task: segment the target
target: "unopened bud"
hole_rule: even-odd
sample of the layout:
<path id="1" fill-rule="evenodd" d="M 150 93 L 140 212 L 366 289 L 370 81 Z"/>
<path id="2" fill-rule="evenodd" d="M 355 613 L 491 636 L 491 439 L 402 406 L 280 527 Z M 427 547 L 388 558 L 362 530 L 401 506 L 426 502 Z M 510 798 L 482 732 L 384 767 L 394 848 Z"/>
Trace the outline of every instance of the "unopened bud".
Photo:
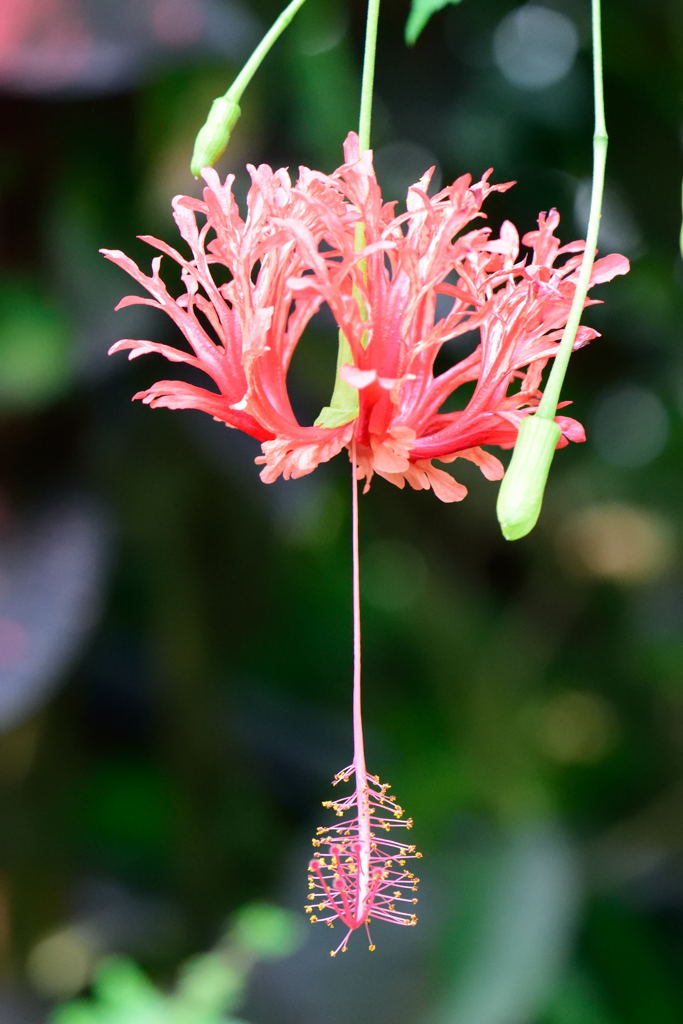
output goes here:
<path id="1" fill-rule="evenodd" d="M 561 435 L 560 426 L 553 421 L 531 414 L 522 421 L 511 460 L 500 487 L 497 504 L 497 515 L 503 535 L 508 540 L 517 540 L 527 535 L 535 526 L 540 514 L 546 482 L 556 447 Z"/>
<path id="2" fill-rule="evenodd" d="M 206 166 L 213 166 L 226 149 L 233 129 L 239 118 L 241 112 L 238 103 L 232 99 L 224 96 L 214 100 L 205 123 L 200 130 L 196 138 L 191 163 L 191 173 L 198 178 L 202 168 Z"/>

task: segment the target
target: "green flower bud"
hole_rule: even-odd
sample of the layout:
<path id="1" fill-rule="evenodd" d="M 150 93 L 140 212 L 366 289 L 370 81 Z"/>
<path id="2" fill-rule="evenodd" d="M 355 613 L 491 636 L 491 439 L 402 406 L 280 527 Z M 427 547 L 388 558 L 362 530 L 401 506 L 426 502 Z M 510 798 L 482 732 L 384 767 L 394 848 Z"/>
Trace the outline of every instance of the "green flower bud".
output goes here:
<path id="1" fill-rule="evenodd" d="M 233 129 L 239 118 L 241 111 L 238 103 L 229 97 L 223 96 L 214 100 L 211 107 L 206 121 L 198 133 L 195 143 L 191 163 L 191 173 L 198 178 L 201 170 L 204 166 L 213 166 L 226 149 Z"/>
<path id="2" fill-rule="evenodd" d="M 553 421 L 531 414 L 523 420 L 520 426 L 516 443 L 509 466 L 500 487 L 497 504 L 497 515 L 503 535 L 508 540 L 517 540 L 527 535 L 534 527 L 540 515 L 546 482 L 556 447 L 561 435 L 560 426 Z"/>

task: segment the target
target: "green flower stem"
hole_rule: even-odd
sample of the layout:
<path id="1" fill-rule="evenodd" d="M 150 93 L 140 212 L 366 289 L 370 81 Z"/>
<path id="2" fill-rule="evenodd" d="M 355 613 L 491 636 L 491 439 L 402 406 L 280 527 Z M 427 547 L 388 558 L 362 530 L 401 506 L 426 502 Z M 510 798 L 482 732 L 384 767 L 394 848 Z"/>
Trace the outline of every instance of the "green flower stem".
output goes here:
<path id="1" fill-rule="evenodd" d="M 269 51 L 280 36 L 290 24 L 306 0 L 291 0 L 288 6 L 284 9 L 255 49 L 225 95 L 233 98 L 238 101 Z"/>
<path id="2" fill-rule="evenodd" d="M 595 127 L 593 142 L 593 173 L 590 209 L 585 248 L 576 289 L 567 322 L 537 414 L 548 419 L 554 419 L 562 386 L 588 292 L 597 244 L 602 207 L 608 137 L 605 124 L 600 7 L 600 0 L 592 0 L 593 71 L 594 83 Z"/>
<path id="3" fill-rule="evenodd" d="M 359 141 L 361 151 L 370 148 L 370 139 L 376 56 L 380 0 L 369 0 L 367 14 L 363 69 L 362 74 L 359 126 Z"/>
<path id="4" fill-rule="evenodd" d="M 372 111 L 380 4 L 380 0 L 369 0 L 367 11 L 366 30 L 362 76 L 358 135 L 360 152 L 369 149 L 370 145 Z M 340 330 L 339 337 L 334 389 L 329 405 L 323 408 L 315 421 L 316 426 L 331 428 L 341 426 L 353 421 L 357 417 L 359 409 L 359 397 L 357 389 L 351 386 L 340 377 L 340 367 L 353 362 L 349 342 Z M 355 236 L 355 248 L 360 251 L 365 245 L 365 226 L 361 223 L 357 225 Z M 362 298 L 359 294 L 358 299 L 362 315 L 364 315 Z M 361 269 L 365 272 L 363 264 Z"/>
<path id="5" fill-rule="evenodd" d="M 593 139 L 593 171 L 590 209 L 585 248 L 575 292 L 567 321 L 547 383 L 536 413 L 522 422 L 513 454 L 499 492 L 497 507 L 498 519 L 505 539 L 514 540 L 527 535 L 534 527 L 540 514 L 546 482 L 560 431 L 554 423 L 562 386 L 578 329 L 590 283 L 598 237 L 602 206 L 608 138 L 605 125 L 600 0 L 591 0 L 592 24 L 595 127 Z"/>
<path id="6" fill-rule="evenodd" d="M 197 135 L 191 162 L 191 172 L 197 178 L 203 166 L 212 166 L 222 154 L 227 146 L 231 133 L 240 115 L 239 102 L 245 90 L 266 56 L 276 41 L 289 25 L 306 0 L 291 0 L 257 46 L 225 94 L 214 101 L 206 121 Z"/>

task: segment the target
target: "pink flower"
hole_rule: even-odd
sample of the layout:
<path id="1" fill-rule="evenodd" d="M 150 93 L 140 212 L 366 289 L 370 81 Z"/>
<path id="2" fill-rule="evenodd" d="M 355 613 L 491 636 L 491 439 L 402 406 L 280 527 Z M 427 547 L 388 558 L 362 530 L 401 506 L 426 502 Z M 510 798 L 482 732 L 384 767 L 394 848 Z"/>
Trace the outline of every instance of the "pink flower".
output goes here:
<path id="1" fill-rule="evenodd" d="M 343 937 L 331 955 L 346 951 L 348 939 L 354 930 L 364 926 L 371 951 L 375 949 L 369 929 L 370 922 L 377 920 L 407 926 L 415 925 L 418 921 L 412 907 L 419 902 L 415 896 L 419 880 L 406 866 L 406 860 L 421 858 L 414 845 L 388 837 L 397 830 L 412 828 L 412 819 L 402 820 L 403 810 L 388 792 L 389 786 L 364 770 L 359 780 L 355 762 L 335 776 L 333 784 L 352 781 L 355 789 L 349 796 L 323 803 L 343 820 L 331 826 L 319 827 L 312 845 L 320 850 L 309 864 L 309 903 L 305 908 L 311 923 L 324 923 L 331 927 L 339 920 L 346 930 Z"/>
<path id="2" fill-rule="evenodd" d="M 469 174 L 429 197 L 430 170 L 408 191 L 405 213 L 383 201 L 369 151 L 360 152 L 356 135 L 350 133 L 345 144 L 345 163 L 330 175 L 302 168 L 294 185 L 285 169 L 249 168 L 252 182 L 243 219 L 232 192 L 233 175 L 222 185 L 214 169 L 205 168 L 203 200 L 180 196 L 173 203 L 176 224 L 191 253 L 190 259 L 157 238 L 143 239 L 181 267 L 184 292 L 174 299 L 161 278 L 159 255 L 149 276 L 120 251 L 103 251 L 152 296 L 125 298 L 119 306 L 141 303 L 165 310 L 184 335 L 188 349 L 128 338 L 117 342 L 110 351 L 130 350 L 130 358 L 153 352 L 203 371 L 211 380 L 206 388 L 176 380 L 162 380 L 134 396 L 153 407 L 200 409 L 262 442 L 263 482 L 305 475 L 356 441 L 357 475 L 368 483 L 375 473 L 400 487 L 430 488 L 444 501 L 462 500 L 467 489 L 432 462 L 463 458 L 475 463 L 489 480 L 502 477 L 502 465 L 485 447 L 509 448 L 514 444 L 520 421 L 537 406 L 542 370 L 555 354 L 575 289 L 584 242 L 561 246 L 555 234 L 560 219 L 556 210 L 539 216 L 538 227 L 520 240 L 531 251 L 521 256 L 518 230 L 507 220 L 496 237 L 488 227 L 471 227 L 488 195 L 511 186 L 489 184 L 490 171 L 474 185 Z M 332 428 L 298 423 L 287 390 L 287 374 L 294 350 L 308 322 L 326 304 L 349 345 L 352 361 L 341 369 L 342 378 L 358 393 L 358 412 L 351 421 Z M 595 286 L 629 270 L 626 258 L 613 254 L 596 261 L 590 282 Z M 584 439 L 583 427 L 573 419 L 559 415 L 563 444 Z M 475 350 L 458 356 L 465 335 L 475 330 L 480 336 Z M 580 327 L 576 349 L 598 336 L 594 329 Z M 435 369 L 436 358 L 448 342 L 451 366 Z"/>

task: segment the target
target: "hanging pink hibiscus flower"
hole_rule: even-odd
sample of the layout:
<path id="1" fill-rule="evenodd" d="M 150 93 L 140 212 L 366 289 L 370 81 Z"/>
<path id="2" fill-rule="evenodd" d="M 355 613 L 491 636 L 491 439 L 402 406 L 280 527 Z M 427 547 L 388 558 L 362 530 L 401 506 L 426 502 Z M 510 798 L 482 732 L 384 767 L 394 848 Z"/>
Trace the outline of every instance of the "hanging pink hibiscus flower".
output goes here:
<path id="1" fill-rule="evenodd" d="M 294 185 L 285 169 L 249 168 L 252 182 L 243 219 L 232 191 L 234 175 L 222 185 L 215 170 L 206 167 L 203 200 L 180 196 L 173 203 L 175 221 L 192 254 L 190 259 L 157 238 L 143 239 L 180 265 L 185 292 L 174 299 L 160 276 L 161 256 L 154 258 L 151 277 L 120 251 L 103 251 L 150 293 L 151 297 L 128 296 L 118 305 L 145 304 L 164 310 L 180 329 L 190 348 L 177 348 L 145 340 L 122 339 L 110 351 L 130 350 L 130 358 L 153 352 L 203 371 L 213 384 L 206 388 L 175 380 L 162 380 L 134 396 L 153 407 L 200 409 L 262 442 L 262 480 L 302 477 L 355 442 L 357 475 L 368 483 L 375 473 L 400 487 L 431 488 L 442 501 L 461 501 L 467 489 L 432 463 L 464 458 L 477 464 L 488 480 L 502 477 L 502 464 L 485 446 L 512 447 L 522 419 L 536 408 L 543 369 L 556 352 L 576 286 L 584 244 L 581 240 L 562 247 L 555 233 L 560 218 L 555 209 L 539 216 L 538 227 L 520 240 L 531 252 L 521 257 L 518 231 L 506 220 L 496 238 L 488 227 L 471 227 L 489 193 L 508 189 L 511 184 L 489 185 L 489 172 L 475 185 L 467 174 L 433 196 L 428 195 L 431 171 L 408 190 L 405 213 L 383 201 L 369 151 L 360 152 L 356 134 L 350 134 L 344 144 L 345 163 L 330 175 L 302 168 Z M 293 352 L 309 321 L 325 303 L 333 315 L 350 357 L 339 375 L 358 398 L 346 417 L 337 409 L 337 425 L 302 425 L 295 419 L 287 389 L 287 375 Z M 590 284 L 600 284 L 628 271 L 628 260 L 612 254 L 595 262 Z M 582 426 L 575 420 L 560 415 L 561 444 L 585 439 Z M 474 330 L 480 334 L 476 349 L 458 359 L 458 339 Z M 451 367 L 436 373 L 435 358 L 447 342 L 454 356 Z M 456 411 L 445 411 L 444 404 L 462 387 L 469 396 Z M 580 327 L 575 349 L 598 337 L 595 329 Z"/>

